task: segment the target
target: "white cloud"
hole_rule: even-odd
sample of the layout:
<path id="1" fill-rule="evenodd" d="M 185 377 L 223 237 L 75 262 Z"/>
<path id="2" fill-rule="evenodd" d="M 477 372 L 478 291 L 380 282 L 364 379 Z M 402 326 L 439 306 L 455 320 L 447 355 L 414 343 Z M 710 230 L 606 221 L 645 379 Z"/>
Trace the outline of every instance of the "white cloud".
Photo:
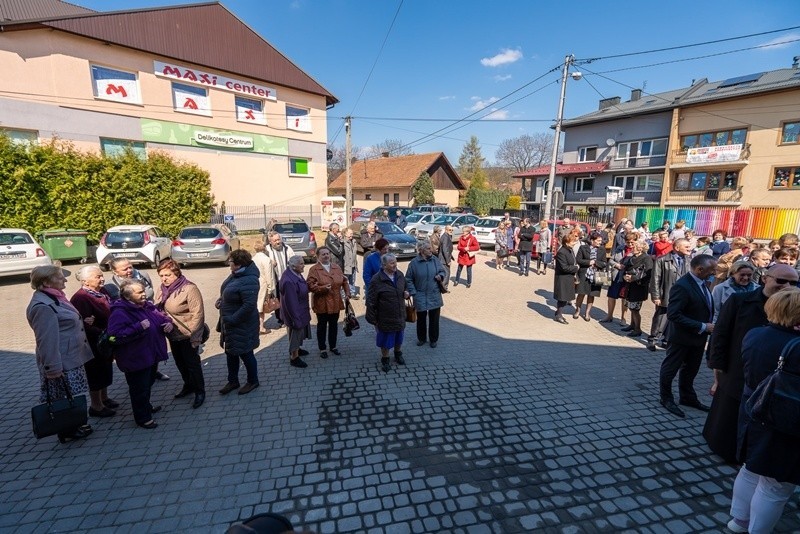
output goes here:
<path id="1" fill-rule="evenodd" d="M 786 35 L 778 37 L 766 42 L 759 45 L 760 46 L 765 47 L 761 50 L 771 50 L 785 48 L 795 44 L 787 41 L 794 41 L 800 39 L 800 34 L 796 33 L 791 33 Z"/>
<path id="2" fill-rule="evenodd" d="M 501 82 L 506 81 L 512 78 L 512 75 L 508 74 L 506 75 L 496 75 L 492 78 L 497 82 Z"/>
<path id="3" fill-rule="evenodd" d="M 442 96 L 438 97 L 438 100 L 442 101 L 453 100 L 456 98 L 455 95 L 444 95 L 446 96 Z"/>
<path id="4" fill-rule="evenodd" d="M 509 118 L 509 111 L 504 109 L 500 110 L 495 108 L 489 114 L 482 118 L 483 120 L 488 119 L 501 120 L 505 120 Z"/>
<path id="5" fill-rule="evenodd" d="M 470 98 L 475 102 L 469 109 L 469 111 L 479 111 L 489 106 L 500 99 L 496 97 L 491 97 L 486 100 L 481 100 L 480 97 L 474 97 Z"/>
<path id="6" fill-rule="evenodd" d="M 487 58 L 483 58 L 479 61 L 483 66 L 490 67 L 495 67 L 516 62 L 524 57 L 520 49 L 502 49 L 500 53 L 492 57 Z"/>

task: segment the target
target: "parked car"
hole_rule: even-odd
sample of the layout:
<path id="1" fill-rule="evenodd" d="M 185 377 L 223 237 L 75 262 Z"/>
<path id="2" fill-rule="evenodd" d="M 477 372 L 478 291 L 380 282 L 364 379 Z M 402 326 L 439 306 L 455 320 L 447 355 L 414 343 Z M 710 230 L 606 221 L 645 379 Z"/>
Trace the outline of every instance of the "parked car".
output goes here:
<path id="1" fill-rule="evenodd" d="M 169 235 L 155 225 L 122 225 L 110 228 L 102 237 L 96 251 L 96 259 L 102 270 L 108 270 L 108 265 L 111 260 L 117 258 L 128 258 L 132 264 L 148 264 L 155 268 L 162 259 L 171 257 L 172 247 L 172 241 Z"/>
<path id="2" fill-rule="evenodd" d="M 389 243 L 389 252 L 395 255 L 398 259 L 413 258 L 417 253 L 416 249 L 417 241 L 414 237 L 406 233 L 398 226 L 393 223 L 384 221 L 376 221 L 376 228 Z M 353 231 L 355 236 L 359 236 L 361 231 L 365 223 L 353 223 L 350 227 Z M 360 239 L 356 239 L 357 247 L 357 251 L 362 254 L 365 252 L 361 246 Z"/>
<path id="3" fill-rule="evenodd" d="M 439 213 L 434 213 L 430 212 L 426 213 L 419 212 L 415 212 L 406 216 L 406 220 L 407 224 L 403 231 L 411 235 L 414 235 L 417 227 L 423 224 L 427 224 L 440 215 Z"/>
<path id="4" fill-rule="evenodd" d="M 365 208 L 356 207 L 352 207 L 351 210 L 351 216 L 353 220 L 357 219 L 359 217 L 365 212 L 370 211 Z"/>
<path id="5" fill-rule="evenodd" d="M 475 214 L 475 212 L 474 208 L 467 206 L 456 206 L 450 210 L 451 213 L 468 214 Z"/>
<path id="6" fill-rule="evenodd" d="M 52 264 L 52 260 L 30 233 L 23 229 L 15 228 L 0 228 L 0 276 L 8 276 L 29 274 L 34 267 Z"/>
<path id="7" fill-rule="evenodd" d="M 450 213 L 449 206 L 442 204 L 434 204 L 432 205 L 423 205 L 415 206 L 414 209 L 415 212 L 428 213 L 442 214 L 446 214 Z"/>
<path id="8" fill-rule="evenodd" d="M 183 265 L 198 263 L 219 262 L 225 263 L 231 251 L 240 249 L 240 240 L 237 233 L 231 231 L 225 224 L 199 224 L 183 228 L 172 242 L 172 259 Z"/>
<path id="9" fill-rule="evenodd" d="M 376 217 L 376 219 L 382 216 L 384 211 L 388 211 L 388 217 L 390 222 L 395 222 L 399 212 L 406 216 L 414 212 L 415 210 L 409 207 L 393 206 L 380 206 L 373 209 L 372 212 Z"/>
<path id="10" fill-rule="evenodd" d="M 305 260 L 310 261 L 316 261 L 316 252 L 317 246 L 315 234 L 311 231 L 307 223 L 301 219 L 297 218 L 295 219 L 275 220 L 267 227 L 265 234 L 265 244 L 269 244 L 266 232 L 273 231 L 277 231 L 281 236 L 284 243 L 291 247 L 295 254 L 299 255 L 303 255 Z"/>
<path id="11" fill-rule="evenodd" d="M 353 218 L 353 222 L 368 222 L 373 211 L 374 210 L 364 210 L 366 211 L 362 211 L 357 217 L 354 213 Z"/>
<path id="12" fill-rule="evenodd" d="M 548 220 L 548 226 L 550 227 L 552 235 L 551 250 L 557 250 L 560 245 L 558 238 L 558 233 L 557 229 L 562 225 L 564 221 L 560 219 L 558 220 Z M 587 223 L 571 220 L 571 224 L 574 226 L 576 224 L 580 225 L 582 231 L 584 236 L 588 236 L 590 232 L 590 229 Z M 539 222 L 534 225 L 535 230 L 538 232 L 539 228 Z"/>
<path id="13" fill-rule="evenodd" d="M 490 216 L 479 219 L 474 225 L 475 230 L 474 234 L 479 242 L 480 246 L 494 246 L 496 242 L 496 229 L 499 222 L 505 218 L 501 216 Z M 515 226 L 519 226 L 521 220 L 515 216 L 510 218 Z"/>
<path id="14" fill-rule="evenodd" d="M 479 217 L 469 214 L 464 215 L 460 214 L 449 214 L 445 215 L 440 215 L 427 224 L 423 224 L 418 226 L 415 233 L 417 239 L 426 239 L 432 231 L 434 226 L 439 225 L 443 231 L 446 225 L 450 225 L 454 227 L 454 235 L 459 236 L 461 231 L 460 227 L 464 225 L 473 225 L 478 221 Z"/>

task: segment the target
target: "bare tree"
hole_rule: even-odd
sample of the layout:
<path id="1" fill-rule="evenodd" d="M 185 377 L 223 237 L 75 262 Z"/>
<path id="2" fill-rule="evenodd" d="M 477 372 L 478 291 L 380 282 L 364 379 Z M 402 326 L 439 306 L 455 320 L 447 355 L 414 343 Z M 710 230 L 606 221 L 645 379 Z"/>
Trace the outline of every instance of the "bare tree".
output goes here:
<path id="1" fill-rule="evenodd" d="M 374 158 L 381 157 L 385 152 L 391 157 L 411 155 L 415 152 L 400 139 L 387 139 L 364 150 L 364 158 Z"/>
<path id="2" fill-rule="evenodd" d="M 327 169 L 328 183 L 331 183 L 339 174 L 345 170 L 346 166 L 346 151 L 344 146 L 328 145 L 327 149 L 330 149 L 333 155 L 332 159 L 327 162 Z M 363 150 L 356 146 L 352 146 L 352 158 L 360 159 L 360 155 Z"/>
<path id="3" fill-rule="evenodd" d="M 496 152 L 496 160 L 500 165 L 511 168 L 516 172 L 524 171 L 550 163 L 553 145 L 553 136 L 546 133 L 536 133 L 532 135 L 526 135 L 502 141 Z"/>

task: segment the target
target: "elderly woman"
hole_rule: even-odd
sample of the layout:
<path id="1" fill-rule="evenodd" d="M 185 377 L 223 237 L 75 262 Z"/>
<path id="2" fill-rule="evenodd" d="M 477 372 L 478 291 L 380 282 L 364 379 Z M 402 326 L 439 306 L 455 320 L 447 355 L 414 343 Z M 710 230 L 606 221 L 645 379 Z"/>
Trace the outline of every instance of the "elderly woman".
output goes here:
<path id="1" fill-rule="evenodd" d="M 752 279 L 754 270 L 752 265 L 747 261 L 741 260 L 734 263 L 730 268 L 728 278 L 723 282 L 715 286 L 712 291 L 712 295 L 714 311 L 713 323 L 716 323 L 718 317 L 722 306 L 732 294 L 751 291 L 755 290 L 759 286 Z"/>
<path id="2" fill-rule="evenodd" d="M 727 525 L 734 532 L 758 534 L 771 532 L 779 520 L 785 505 L 800 482 L 800 437 L 784 433 L 763 424 L 750 420 L 744 407 L 758 385 L 776 369 L 779 356 L 786 345 L 800 337 L 797 327 L 800 323 L 800 288 L 788 288 L 771 295 L 764 307 L 770 325 L 753 329 L 745 337 L 742 344 L 742 355 L 745 383 L 740 410 L 738 440 L 738 458 L 743 464 L 735 480 L 730 513 L 733 519 Z M 800 373 L 800 344 L 795 343 L 783 365 L 783 370 L 796 375 Z"/>
<path id="3" fill-rule="evenodd" d="M 535 242 L 535 247 L 537 262 L 536 274 L 546 274 L 547 267 L 546 256 L 550 249 L 552 238 L 552 233 L 545 219 L 539 222 L 538 238 Z"/>
<path id="4" fill-rule="evenodd" d="M 366 310 L 365 320 L 376 327 L 376 344 L 381 350 L 381 368 L 385 373 L 391 369 L 389 355 L 389 350 L 393 349 L 395 361 L 399 365 L 405 364 L 402 354 L 402 346 L 406 321 L 405 306 L 405 299 L 409 298 L 410 294 L 406 289 L 406 281 L 404 275 L 397 268 L 397 258 L 392 254 L 386 254 L 381 257 L 381 270 L 373 277 L 367 293 Z"/>
<path id="5" fill-rule="evenodd" d="M 416 328 L 418 341 L 416 346 L 423 346 L 429 339 L 431 348 L 436 348 L 439 337 L 439 326 L 440 312 L 443 302 L 441 289 L 447 274 L 439 259 L 433 253 L 429 243 L 423 242 L 417 246 L 418 255 L 409 262 L 405 278 L 408 292 L 413 298 L 414 306 L 417 312 Z"/>
<path id="6" fill-rule="evenodd" d="M 554 293 L 554 297 L 557 302 L 555 311 L 554 320 L 562 324 L 568 324 L 562 313 L 565 306 L 576 297 L 576 276 L 580 268 L 577 263 L 573 247 L 575 241 L 577 241 L 577 237 L 572 232 L 568 232 L 561 238 L 561 246 L 557 252 L 555 262 Z"/>
<path id="7" fill-rule="evenodd" d="M 719 259 L 723 255 L 731 251 L 730 243 L 727 242 L 727 234 L 724 230 L 718 229 L 713 232 L 711 246 L 713 258 Z"/>
<path id="8" fill-rule="evenodd" d="M 607 316 L 599 322 L 604 323 L 609 323 L 613 322 L 613 316 L 616 306 L 616 301 L 622 298 L 621 315 L 621 324 L 625 324 L 625 315 L 628 309 L 624 295 L 626 283 L 623 278 L 625 273 L 625 266 L 623 262 L 625 258 L 633 254 L 633 246 L 638 240 L 638 232 L 631 230 L 622 235 L 623 247 L 615 251 L 608 263 L 612 270 L 611 272 L 613 281 L 607 292 Z"/>
<path id="9" fill-rule="evenodd" d="M 310 268 L 306 280 L 307 286 L 312 296 L 312 308 L 317 318 L 317 338 L 320 357 L 324 359 L 328 357 L 328 348 L 326 348 L 326 338 L 330 352 L 335 355 L 341 354 L 337 347 L 338 322 L 341 310 L 345 308 L 345 301 L 343 297 L 349 294 L 349 284 L 338 264 L 332 261 L 332 252 L 326 247 L 321 247 L 317 249 L 318 262 Z"/>
<path id="10" fill-rule="evenodd" d="M 283 299 L 284 319 L 287 329 L 287 335 L 289 342 L 290 366 L 306 369 L 307 365 L 300 357 L 309 353 L 302 348 L 303 339 L 311 339 L 310 325 L 309 294 L 308 284 L 302 275 L 305 266 L 303 258 L 299 256 L 293 256 L 289 261 L 289 267 L 283 274 L 280 280 L 280 291 Z"/>
<path id="11" fill-rule="evenodd" d="M 628 337 L 638 337 L 642 335 L 641 324 L 641 310 L 643 302 L 649 298 L 649 284 L 653 268 L 653 258 L 647 254 L 647 244 L 637 241 L 632 248 L 632 255 L 628 256 L 623 260 L 624 270 L 623 280 L 626 284 L 626 292 L 627 307 L 631 314 L 630 326 L 622 327 L 622 331 L 628 332 Z"/>
<path id="12" fill-rule="evenodd" d="M 472 270 L 473 266 L 476 262 L 476 258 L 477 252 L 481 249 L 476 237 L 472 233 L 473 228 L 467 224 L 461 227 L 462 233 L 458 241 L 457 247 L 458 253 L 457 259 L 458 265 L 455 278 L 454 286 L 459 285 L 462 268 L 466 266 L 467 276 L 466 287 L 470 289 L 472 281 Z"/>
<path id="13" fill-rule="evenodd" d="M 355 282 L 356 282 L 356 274 L 358 270 L 357 243 L 354 238 L 353 229 L 347 228 L 344 234 L 345 238 L 343 243 L 344 255 L 344 267 L 343 272 L 348 281 L 350 292 L 350 298 L 357 300 L 359 297 L 357 293 Z"/>
<path id="14" fill-rule="evenodd" d="M 714 287 L 727 280 L 731 268 L 734 263 L 738 261 L 746 258 L 744 249 L 748 246 L 748 240 L 743 237 L 735 237 L 731 240 L 730 247 L 730 251 L 719 257 L 715 275 Z"/>
<path id="15" fill-rule="evenodd" d="M 84 365 L 88 382 L 91 402 L 88 414 L 93 417 L 110 417 L 116 414 L 114 409 L 120 405 L 108 397 L 107 388 L 113 383 L 113 372 L 112 359 L 101 355 L 97 347 L 98 340 L 107 327 L 110 314 L 110 298 L 104 288 L 104 275 L 98 266 L 84 266 L 77 271 L 76 278 L 81 284 L 81 288 L 73 295 L 70 301 L 83 318 L 87 339 L 91 347 L 94 357 Z"/>
<path id="16" fill-rule="evenodd" d="M 434 255 L 437 256 L 439 255 L 439 248 L 441 241 L 441 229 L 440 225 L 434 225 L 429 241 Z"/>
<path id="17" fill-rule="evenodd" d="M 63 291 L 66 285 L 66 279 L 60 266 L 36 266 L 31 273 L 31 286 L 34 292 L 26 311 L 27 321 L 34 333 L 36 344 L 36 360 L 40 378 L 40 402 L 63 399 L 69 394 L 74 396 L 87 392 L 89 388 L 84 366 L 93 356 L 92 350 L 86 337 L 84 323 L 80 314 L 67 299 Z M 65 433 L 59 433 L 58 437 L 61 443 L 87 437 L 92 431 L 91 426 L 85 425 Z"/>
<path id="18" fill-rule="evenodd" d="M 160 261 L 157 270 L 162 284 L 156 293 L 157 308 L 167 314 L 172 320 L 175 327 L 169 336 L 169 342 L 174 360 L 183 380 L 183 385 L 180 391 L 175 394 L 173 398 L 180 399 L 194 392 L 193 409 L 199 408 L 205 401 L 205 385 L 199 350 L 202 339 L 205 321 L 203 298 L 198 287 L 184 276 L 178 264 L 172 258 Z"/>
<path id="19" fill-rule="evenodd" d="M 600 232 L 592 232 L 589 237 L 589 243 L 581 246 L 576 257 L 576 262 L 580 268 L 578 272 L 578 285 L 576 289 L 577 296 L 575 306 L 576 310 L 572 318 L 577 319 L 581 316 L 580 312 L 584 297 L 586 298 L 586 309 L 583 318 L 587 322 L 591 321 L 590 314 L 595 298 L 600 296 L 602 285 L 595 283 L 594 273 L 606 269 L 606 256 L 605 249 L 602 244 L 603 236 Z"/>
<path id="20" fill-rule="evenodd" d="M 228 381 L 218 393 L 225 395 L 239 388 L 239 396 L 249 393 L 259 386 L 258 371 L 254 351 L 260 344 L 259 336 L 258 293 L 260 288 L 258 279 L 259 272 L 248 251 L 240 249 L 231 252 L 228 259 L 231 273 L 222 283 L 219 297 L 215 303 L 220 312 L 219 329 L 221 333 L 220 343 L 225 352 L 228 372 Z M 241 361 L 245 365 L 247 376 L 247 382 L 241 389 L 238 375 Z"/>
<path id="21" fill-rule="evenodd" d="M 161 407 L 153 407 L 150 400 L 152 386 L 155 381 L 158 363 L 168 359 L 165 335 L 173 330 L 172 320 L 147 300 L 146 289 L 143 283 L 137 280 L 123 280 L 120 286 L 120 299 L 113 302 L 107 332 L 114 340 L 114 356 L 120 370 L 124 372 L 128 384 L 132 410 L 136 424 L 145 429 L 153 429 L 158 426 L 151 415 L 160 411 Z"/>
<path id="22" fill-rule="evenodd" d="M 506 226 L 511 224 L 501 220 L 499 222 L 495 232 L 496 270 L 502 270 L 504 263 L 508 262 L 509 253 L 508 241 L 506 233 Z"/>
<path id="23" fill-rule="evenodd" d="M 275 290 L 273 281 L 274 275 L 274 271 L 271 258 L 265 252 L 267 245 L 262 241 L 257 241 L 253 247 L 256 253 L 251 257 L 259 272 L 259 291 L 257 299 L 257 303 L 259 314 L 260 335 L 267 334 L 272 331 L 266 327 L 265 319 L 268 312 L 265 308 L 268 295 L 276 296 L 274 293 Z"/>

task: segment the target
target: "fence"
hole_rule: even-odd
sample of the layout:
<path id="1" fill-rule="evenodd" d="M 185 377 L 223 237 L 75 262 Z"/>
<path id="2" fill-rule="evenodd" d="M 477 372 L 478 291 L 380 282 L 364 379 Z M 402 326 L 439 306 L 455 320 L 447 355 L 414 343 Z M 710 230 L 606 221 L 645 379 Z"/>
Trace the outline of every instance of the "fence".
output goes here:
<path id="1" fill-rule="evenodd" d="M 269 220 L 274 218 L 278 220 L 292 218 L 304 220 L 311 228 L 319 228 L 321 224 L 321 207 L 317 205 L 293 206 L 277 206 L 262 205 L 258 206 L 225 206 L 211 215 L 211 223 L 232 222 L 238 231 L 251 231 L 266 228 Z"/>

